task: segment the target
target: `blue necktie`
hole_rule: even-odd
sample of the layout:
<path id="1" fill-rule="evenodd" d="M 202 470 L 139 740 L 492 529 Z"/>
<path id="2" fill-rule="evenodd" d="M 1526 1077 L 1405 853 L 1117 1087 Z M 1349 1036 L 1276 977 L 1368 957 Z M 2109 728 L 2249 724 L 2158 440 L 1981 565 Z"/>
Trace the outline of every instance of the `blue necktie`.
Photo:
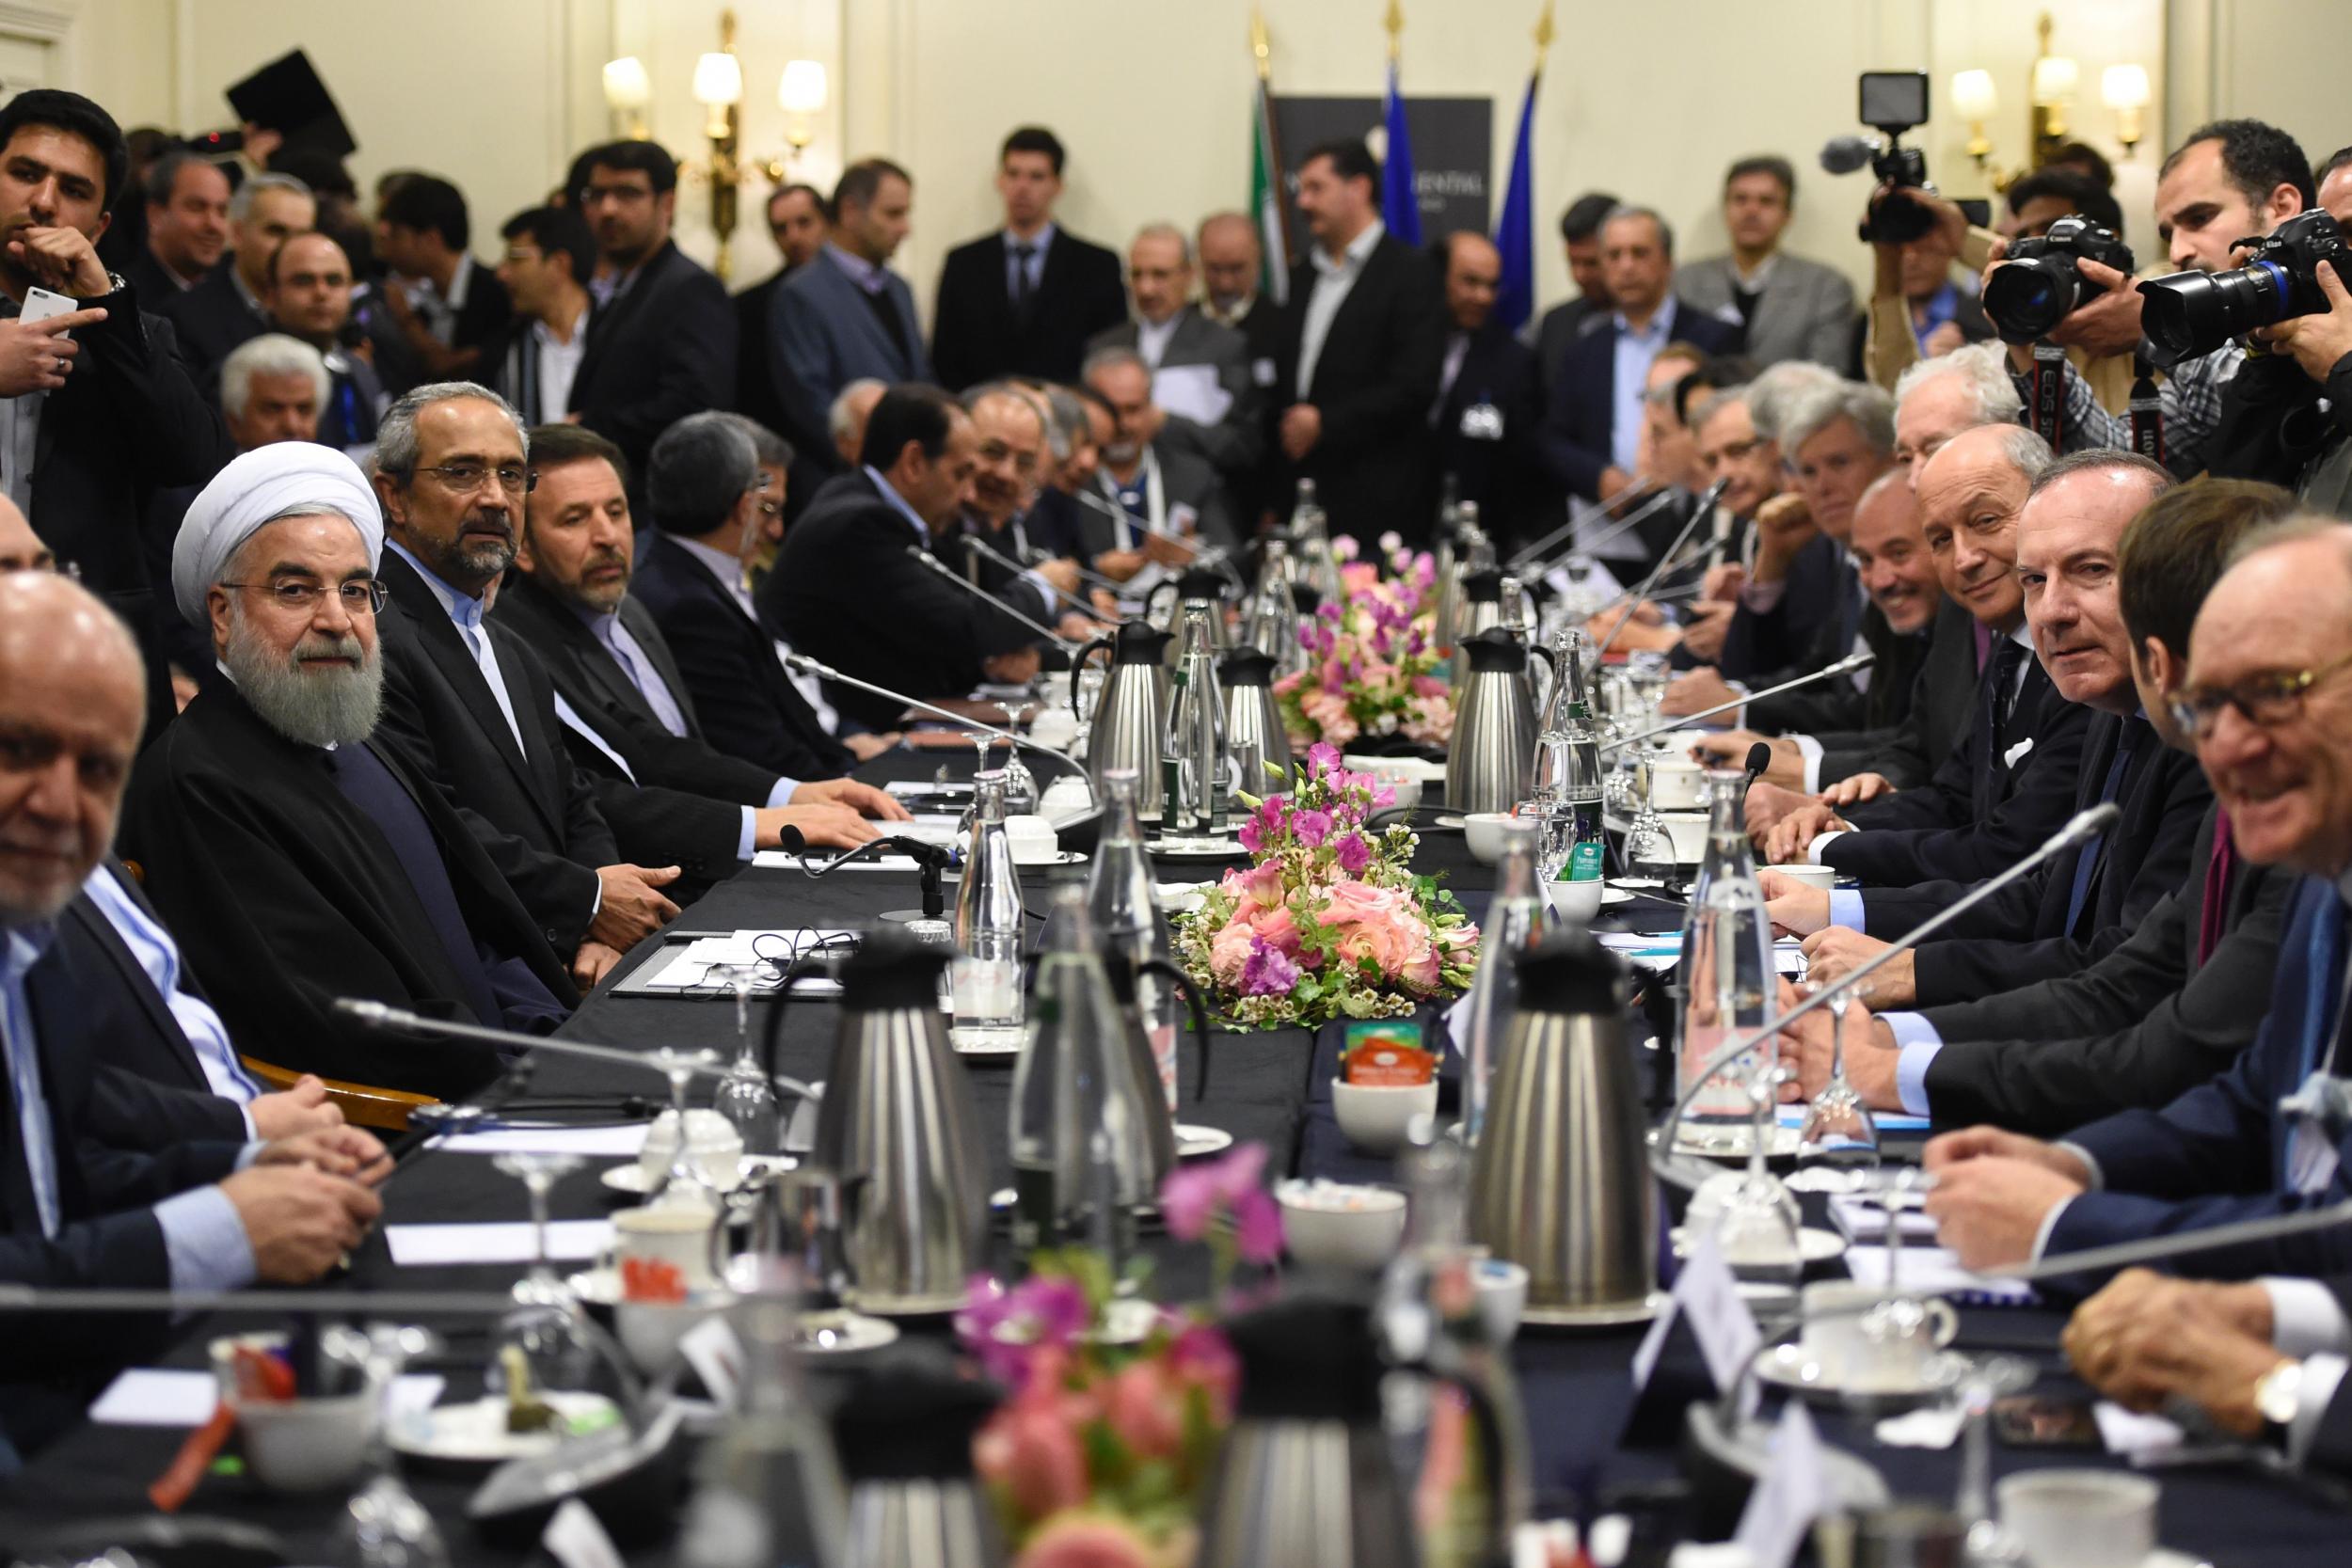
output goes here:
<path id="1" fill-rule="evenodd" d="M 2084 912 L 2105 847 L 2105 832 L 2094 835 L 2082 847 L 2077 859 L 2069 909 L 2062 934 L 2072 938 Z M 2137 738 L 2133 727 L 2138 721 L 2128 721 L 2119 739 L 2117 751 L 2105 778 L 2099 803 L 2107 804 L 2114 802 L 2132 755 L 2134 742 Z"/>
<path id="2" fill-rule="evenodd" d="M 5 961 L 6 937 L 0 937 L 0 1048 L 7 1055 L 12 1094 L 17 1109 L 24 1161 L 44 1237 L 56 1237 L 61 1224 L 56 1162 L 52 1125 L 42 1085 L 40 1057 L 24 987 L 23 968 Z"/>
<path id="3" fill-rule="evenodd" d="M 641 692 L 661 724 L 674 736 L 682 737 L 688 733 L 683 714 L 674 696 L 616 615 L 603 624 L 606 633 L 605 641 L 633 686 Z"/>

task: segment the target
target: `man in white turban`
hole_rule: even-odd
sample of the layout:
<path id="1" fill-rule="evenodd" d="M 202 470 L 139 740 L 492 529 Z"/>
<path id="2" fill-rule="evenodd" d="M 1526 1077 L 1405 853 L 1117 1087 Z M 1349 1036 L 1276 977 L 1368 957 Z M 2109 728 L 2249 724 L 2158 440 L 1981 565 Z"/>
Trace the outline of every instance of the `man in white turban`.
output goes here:
<path id="1" fill-rule="evenodd" d="M 278 1068 L 452 1098 L 477 1090 L 501 1069 L 495 1050 L 455 1041 L 394 1039 L 362 1033 L 331 1008 L 337 996 L 364 996 L 451 1020 L 530 1030 L 551 1028 L 577 1000 L 564 964 L 452 808 L 374 734 L 384 689 L 377 632 L 383 525 L 375 499 L 356 466 L 334 449 L 285 442 L 237 457 L 197 498 L 174 546 L 172 583 L 180 611 L 207 633 L 228 682 L 205 689 L 141 758 L 124 811 L 122 847 L 242 1050 Z"/>

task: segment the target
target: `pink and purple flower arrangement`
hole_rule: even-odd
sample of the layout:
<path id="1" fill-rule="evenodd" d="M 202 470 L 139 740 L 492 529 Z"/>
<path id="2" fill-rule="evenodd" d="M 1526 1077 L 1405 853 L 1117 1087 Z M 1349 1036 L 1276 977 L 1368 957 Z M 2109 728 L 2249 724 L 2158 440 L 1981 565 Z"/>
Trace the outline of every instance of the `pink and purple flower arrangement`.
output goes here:
<path id="1" fill-rule="evenodd" d="M 1298 629 L 1308 666 L 1279 677 L 1272 686 L 1278 707 L 1295 749 L 1321 739 L 1345 748 L 1362 737 L 1376 739 L 1397 736 L 1430 746 L 1447 745 L 1454 720 L 1450 689 L 1438 673 L 1441 659 L 1434 637 L 1437 582 L 1434 557 L 1391 546 L 1388 552 L 1389 575 L 1371 562 L 1345 559 L 1341 570 L 1345 601 L 1322 605 Z M 1354 546 L 1344 536 L 1332 546 L 1343 558 Z"/>

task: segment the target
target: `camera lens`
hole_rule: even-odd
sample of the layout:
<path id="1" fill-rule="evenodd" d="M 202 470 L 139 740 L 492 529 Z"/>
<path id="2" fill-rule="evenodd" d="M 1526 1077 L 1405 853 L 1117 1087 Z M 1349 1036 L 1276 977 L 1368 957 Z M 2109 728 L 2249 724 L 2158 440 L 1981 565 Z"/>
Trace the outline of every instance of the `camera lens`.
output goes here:
<path id="1" fill-rule="evenodd" d="M 2288 311 L 2292 290 L 2292 277 L 2278 264 L 2265 260 L 2243 268 L 2212 274 L 2189 271 L 2145 282 L 2139 287 L 2144 299 L 2142 327 L 2150 341 L 2176 361 L 2212 352 L 2233 338 L 2283 318 Z"/>
<path id="2" fill-rule="evenodd" d="M 2078 275 L 2071 260 L 2055 256 L 2009 261 L 1994 269 L 1983 290 L 1982 306 L 2005 342 L 2027 343 L 2045 336 L 2077 305 L 2080 293 Z"/>

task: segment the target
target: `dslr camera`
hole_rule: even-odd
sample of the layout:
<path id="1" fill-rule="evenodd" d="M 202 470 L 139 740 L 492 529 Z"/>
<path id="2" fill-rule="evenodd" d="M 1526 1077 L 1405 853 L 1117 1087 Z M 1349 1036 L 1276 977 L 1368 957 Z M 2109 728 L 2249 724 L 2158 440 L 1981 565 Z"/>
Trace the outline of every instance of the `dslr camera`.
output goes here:
<path id="1" fill-rule="evenodd" d="M 2334 217 L 2324 210 L 2312 210 L 2285 220 L 2269 236 L 2239 242 L 2252 251 L 2249 265 L 2211 274 L 2191 270 L 2141 283 L 2143 331 L 2161 367 L 2207 354 L 2256 328 L 2285 320 L 2326 311 L 2329 305 L 2314 275 L 2318 261 L 2330 261 L 2341 277 L 2352 281 L 2352 254 Z"/>
<path id="2" fill-rule="evenodd" d="M 2077 261 L 2090 259 L 2130 276 L 2135 264 L 2132 252 L 2117 235 L 2076 214 L 2055 221 L 2044 235 L 2014 241 L 2008 247 L 2006 259 L 1992 270 L 1983 291 L 1981 305 L 2004 341 L 2023 344 L 2042 339 L 2090 296 L 2106 291 L 2083 278 Z"/>
<path id="3" fill-rule="evenodd" d="M 1924 71 L 1867 71 L 1859 77 L 1859 119 L 1882 134 L 1880 139 L 1851 135 L 1835 138 L 1821 149 L 1820 166 L 1832 174 L 1851 173 L 1867 166 L 1885 189 L 1859 228 L 1865 242 L 1901 244 L 1923 237 L 1934 228 L 1933 214 L 1903 194 L 1908 189 L 1930 188 L 1923 151 L 1900 145 L 1900 135 L 1928 120 L 1928 78 Z"/>

